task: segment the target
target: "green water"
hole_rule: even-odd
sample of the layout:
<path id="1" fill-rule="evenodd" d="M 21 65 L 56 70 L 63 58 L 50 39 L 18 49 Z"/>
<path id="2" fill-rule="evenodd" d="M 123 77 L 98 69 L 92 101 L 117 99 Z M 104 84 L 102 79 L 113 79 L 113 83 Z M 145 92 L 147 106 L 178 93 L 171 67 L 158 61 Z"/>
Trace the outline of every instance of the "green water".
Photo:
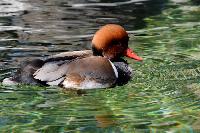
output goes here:
<path id="1" fill-rule="evenodd" d="M 191 1 L 181 2 L 173 1 L 175 2 L 168 2 L 160 14 L 155 15 L 144 18 L 146 27 L 138 30 L 129 31 L 130 37 L 129 47 L 130 46 L 145 59 L 142 63 L 129 60 L 130 65 L 134 70 L 134 74 L 132 80 L 126 85 L 113 88 L 87 91 L 83 94 L 79 94 L 73 91 L 64 91 L 60 88 L 27 86 L 22 85 L 9 87 L 5 86 L 0 86 L 0 132 L 45 132 L 49 133 L 64 132 L 83 132 L 87 133 L 102 132 L 118 132 L 122 133 L 139 132 L 200 132 L 200 40 L 200 6 L 196 3 Z M 10 74 L 10 69 L 1 68 L 1 78 Z"/>

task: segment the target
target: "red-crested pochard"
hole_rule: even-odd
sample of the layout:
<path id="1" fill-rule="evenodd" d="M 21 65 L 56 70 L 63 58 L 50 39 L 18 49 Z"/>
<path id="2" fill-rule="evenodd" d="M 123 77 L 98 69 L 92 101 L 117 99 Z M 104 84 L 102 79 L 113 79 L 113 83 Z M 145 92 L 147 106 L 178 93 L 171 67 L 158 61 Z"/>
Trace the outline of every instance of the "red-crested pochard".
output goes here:
<path id="1" fill-rule="evenodd" d="M 67 52 L 51 56 L 46 59 L 35 59 L 30 61 L 26 61 L 22 63 L 18 71 L 9 78 L 3 79 L 3 84 L 10 85 L 21 83 L 27 84 L 38 85 L 56 85 L 64 87 L 62 88 L 83 89 L 104 88 L 111 87 L 115 85 L 122 85 L 128 82 L 131 77 L 131 69 L 126 62 L 120 57 L 125 56 L 139 61 L 143 60 L 133 52 L 128 46 L 128 42 L 129 38 L 127 33 L 124 28 L 119 25 L 113 24 L 107 24 L 99 29 L 95 34 L 92 40 L 92 50 L 88 50 Z"/>

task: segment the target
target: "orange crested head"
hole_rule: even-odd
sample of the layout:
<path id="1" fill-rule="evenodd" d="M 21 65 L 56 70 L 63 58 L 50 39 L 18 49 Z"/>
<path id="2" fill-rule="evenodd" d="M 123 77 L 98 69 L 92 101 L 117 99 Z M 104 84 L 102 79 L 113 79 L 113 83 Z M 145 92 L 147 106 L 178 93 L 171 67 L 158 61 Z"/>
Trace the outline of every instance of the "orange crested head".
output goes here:
<path id="1" fill-rule="evenodd" d="M 128 47 L 128 43 L 129 39 L 128 34 L 125 29 L 121 26 L 116 24 L 107 24 L 99 29 L 95 34 L 93 38 L 92 43 L 93 54 L 103 56 L 111 60 L 113 60 L 120 57 L 120 56 L 124 56 L 124 55 L 128 57 L 133 58 L 135 59 L 136 53 L 133 57 L 133 54 L 130 53 L 130 49 Z M 141 58 L 137 56 L 136 59 L 137 60 L 142 60 Z M 129 52 L 126 51 L 129 50 Z"/>

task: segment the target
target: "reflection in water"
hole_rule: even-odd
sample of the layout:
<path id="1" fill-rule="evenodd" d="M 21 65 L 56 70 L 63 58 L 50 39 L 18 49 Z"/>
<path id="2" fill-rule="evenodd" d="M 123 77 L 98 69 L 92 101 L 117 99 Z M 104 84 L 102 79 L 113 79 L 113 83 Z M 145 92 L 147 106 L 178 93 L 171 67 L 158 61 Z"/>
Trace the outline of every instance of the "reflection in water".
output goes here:
<path id="1" fill-rule="evenodd" d="M 5 60 L 7 62 L 9 61 L 11 66 L 17 66 L 18 63 L 25 58 L 30 57 L 37 57 L 42 55 L 45 56 L 53 53 L 49 52 L 59 52 L 73 50 L 90 49 L 90 41 L 93 34 L 100 26 L 109 23 L 117 23 L 123 25 L 127 30 L 131 30 L 141 28 L 145 26 L 145 24 L 143 20 L 146 16 L 155 14 L 160 12 L 164 4 L 164 0 L 160 1 L 161 0 L 144 0 L 118 1 L 115 2 L 111 1 L 86 1 L 81 0 L 71 1 L 59 0 L 61 1 L 51 0 L 42 0 L 35 2 L 35 0 L 13 0 L 11 1 L 2 1 L 0 4 L 0 8 L 6 8 L 5 12 L 1 12 L 0 19 L 0 40 L 1 46 L 5 47 L 9 46 L 9 48 L 1 51 L 7 56 Z M 38 49 L 39 51 L 32 50 L 26 51 L 23 50 L 24 47 L 30 47 L 34 49 Z M 112 6 L 105 6 L 100 3 L 112 3 Z M 86 7 L 74 6 L 80 4 L 86 5 L 84 6 Z M 12 49 L 13 47 L 18 48 L 18 50 Z M 13 12 L 9 11 L 13 9 Z M 42 53 L 41 50 L 45 50 Z M 9 56 L 10 60 L 7 60 Z"/>
<path id="2" fill-rule="evenodd" d="M 23 3 L 27 1 L 26 0 L 22 1 L 18 0 L 8 0 L 10 1 L 6 0 L 1 0 L 0 3 L 0 16 L 7 16 L 18 15 L 17 13 L 21 11 L 23 11 L 31 7 L 30 6 L 30 5 L 26 3 Z"/>
<path id="3" fill-rule="evenodd" d="M 200 2 L 199 0 L 198 0 L 191 0 L 194 4 L 198 4 L 199 6 Z"/>
<path id="4" fill-rule="evenodd" d="M 195 0 L 188 1 L 182 0 L 119 0 L 45 0 L 0 0 L 0 80 L 7 76 L 18 67 L 19 62 L 28 58 L 37 58 L 53 54 L 58 52 L 83 49 L 89 49 L 92 35 L 100 26 L 109 23 L 117 23 L 122 25 L 130 32 L 130 47 L 134 48 L 142 54 L 145 60 L 142 64 L 127 60 L 135 70 L 134 78 L 126 85 L 104 90 L 91 90 L 85 93 L 76 94 L 75 92 L 67 91 L 62 92 L 59 88 L 28 86 L 24 85 L 8 87 L 4 86 L 0 86 L 0 104 L 1 108 L 0 117 L 0 131 L 11 132 L 92 132 L 154 132 L 158 131 L 163 132 L 173 132 L 192 131 L 199 130 L 200 117 L 199 112 L 199 98 L 200 93 L 199 76 L 200 66 L 199 62 L 200 58 L 199 54 L 200 8 Z M 131 34 L 135 35 L 134 40 Z"/>
<path id="5" fill-rule="evenodd" d="M 113 115 L 96 115 L 95 118 L 97 121 L 97 127 L 105 128 L 111 126 L 115 125 L 116 123 L 114 119 L 115 118 L 110 117 Z"/>
<path id="6" fill-rule="evenodd" d="M 146 0 L 129 0 L 131 1 L 117 2 L 110 2 L 109 4 L 107 0 L 106 3 L 91 3 L 77 4 L 71 4 L 72 7 L 85 7 L 94 6 L 92 7 L 96 6 L 100 6 L 105 7 L 109 6 L 107 7 L 114 6 L 112 7 L 118 6 L 131 4 L 139 2 L 148 1 Z"/>
<path id="7" fill-rule="evenodd" d="M 129 29 L 141 28 L 143 22 L 143 18 L 154 13 L 158 13 L 162 6 L 161 2 L 154 2 L 158 5 L 152 5 L 146 0 L 136 0 L 126 1 L 122 2 L 110 3 L 113 4 L 111 7 L 105 7 L 110 4 L 108 3 L 101 4 L 100 2 L 93 2 L 92 4 L 88 1 L 82 1 L 80 2 L 87 6 L 83 8 L 79 6 L 80 1 L 53 1 L 55 0 L 47 1 L 39 1 L 37 2 L 29 0 L 30 1 L 16 2 L 11 4 L 7 3 L 10 9 L 15 8 L 15 6 L 20 6 L 19 10 L 13 11 L 19 13 L 23 13 L 18 16 L 14 17 L 9 23 L 13 23 L 9 26 L 18 26 L 24 29 L 22 30 L 14 30 L 17 34 L 17 40 L 21 41 L 51 43 L 55 44 L 64 43 L 76 43 L 73 45 L 77 45 L 77 35 L 79 35 L 79 43 L 83 43 L 81 46 L 83 48 L 88 48 L 88 36 L 90 37 L 100 25 L 103 25 L 107 23 L 118 23 L 123 25 Z M 98 7 L 100 3 L 101 7 Z M 27 8 L 21 8 L 25 6 Z M 131 22 L 131 25 L 127 24 Z M 88 7 L 87 5 L 92 5 Z M 156 10 L 154 9 L 156 6 Z M 8 12 L 9 15 L 9 9 Z M 78 47 L 80 48 L 80 45 Z"/>

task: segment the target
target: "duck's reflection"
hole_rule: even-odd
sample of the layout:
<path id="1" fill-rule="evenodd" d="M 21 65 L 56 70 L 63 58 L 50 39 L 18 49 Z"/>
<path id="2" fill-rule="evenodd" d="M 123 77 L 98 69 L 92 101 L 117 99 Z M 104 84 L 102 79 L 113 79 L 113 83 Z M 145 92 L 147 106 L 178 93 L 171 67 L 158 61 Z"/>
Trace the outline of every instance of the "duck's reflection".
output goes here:
<path id="1" fill-rule="evenodd" d="M 44 0 L 40 1 L 28 0 L 21 2 L 16 0 L 6 1 L 3 0 L 3 5 L 0 5 L 0 8 L 5 8 L 4 12 L 10 13 L 14 13 L 18 12 L 22 13 L 13 18 L 10 26 L 14 25 L 19 26 L 23 28 L 22 30 L 17 30 L 18 34 L 18 40 L 22 41 L 35 42 L 51 43 L 56 44 L 64 43 L 81 44 L 82 49 L 87 48 L 89 44 L 87 41 L 91 36 L 81 36 L 84 35 L 90 35 L 94 33 L 96 29 L 98 29 L 100 25 L 103 25 L 109 23 L 117 23 L 124 26 L 127 30 L 131 30 L 141 28 L 145 26 L 145 22 L 143 20 L 144 17 L 151 15 L 160 13 L 161 12 L 164 1 L 141 0 L 119 1 L 106 1 L 100 0 L 91 2 L 86 0 L 67 1 L 63 0 L 58 1 L 54 0 Z M 80 45 L 77 46 L 80 47 Z"/>
<path id="2" fill-rule="evenodd" d="M 112 117 L 112 115 L 107 114 L 104 114 L 100 115 L 96 115 L 95 118 L 97 122 L 97 127 L 105 128 L 111 126 L 118 124 L 117 123 L 115 119 L 115 118 Z"/>

